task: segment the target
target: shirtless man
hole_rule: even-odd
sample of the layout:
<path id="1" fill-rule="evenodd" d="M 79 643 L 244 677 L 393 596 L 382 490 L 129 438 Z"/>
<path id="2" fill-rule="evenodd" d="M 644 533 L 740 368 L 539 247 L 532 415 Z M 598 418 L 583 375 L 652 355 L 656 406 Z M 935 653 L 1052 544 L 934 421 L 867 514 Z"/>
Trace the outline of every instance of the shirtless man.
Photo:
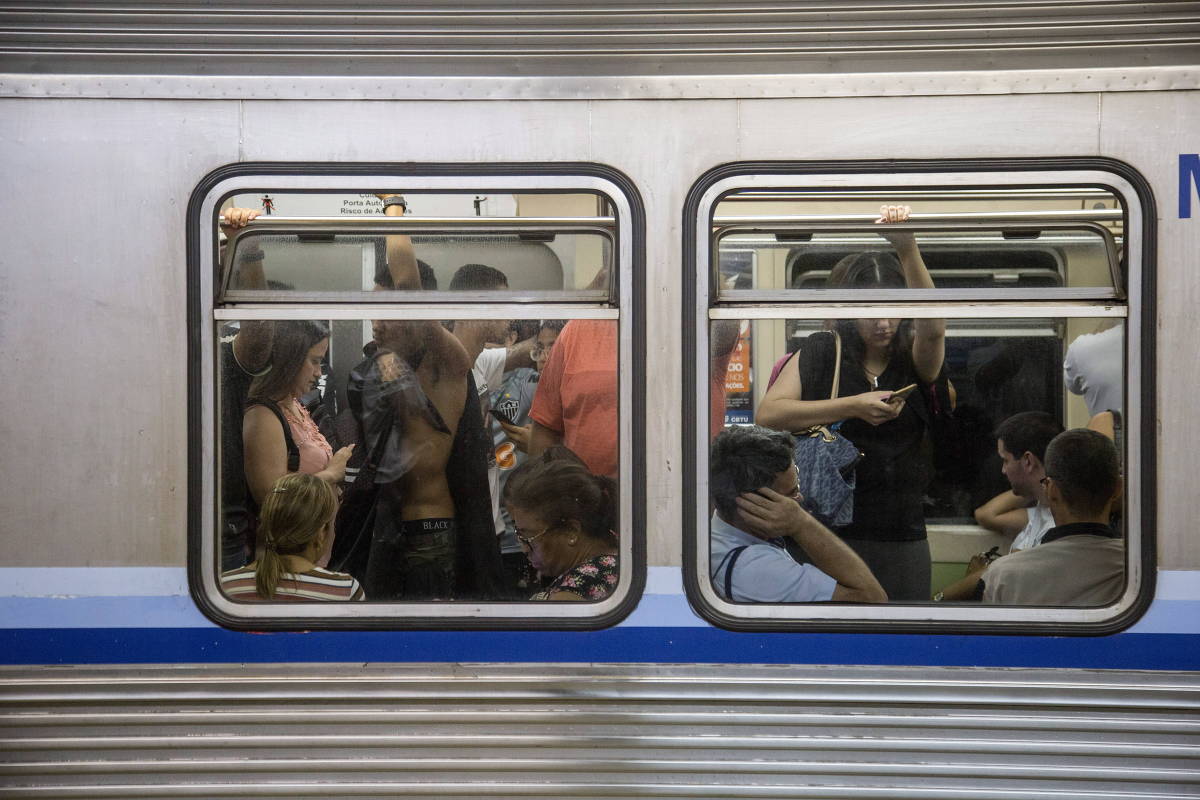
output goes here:
<path id="1" fill-rule="evenodd" d="M 471 379 L 472 360 L 461 342 L 436 320 L 377 320 L 372 324 L 377 350 L 357 370 L 362 393 L 362 425 L 368 445 L 386 432 L 389 438 L 375 476 L 381 487 L 365 580 L 366 591 L 373 600 L 497 599 L 503 581 L 498 547 L 491 521 L 486 457 L 491 445 L 478 422 L 482 415 Z M 420 276 L 409 236 L 387 237 L 388 270 L 396 290 L 421 289 Z M 405 207 L 390 194 L 381 194 L 388 216 L 403 215 Z"/>

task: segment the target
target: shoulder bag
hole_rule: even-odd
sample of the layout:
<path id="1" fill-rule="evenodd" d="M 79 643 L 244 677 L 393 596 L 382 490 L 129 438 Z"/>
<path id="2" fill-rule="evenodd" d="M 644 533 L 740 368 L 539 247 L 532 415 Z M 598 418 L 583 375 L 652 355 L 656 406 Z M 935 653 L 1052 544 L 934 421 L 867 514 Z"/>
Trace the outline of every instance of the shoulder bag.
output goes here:
<path id="1" fill-rule="evenodd" d="M 827 527 L 847 526 L 853 518 L 853 504 L 856 481 L 854 468 L 864 455 L 855 445 L 838 432 L 841 422 L 830 425 L 814 425 L 794 433 L 796 440 L 793 455 L 798 471 L 799 490 L 803 496 L 802 506 Z M 834 330 L 834 350 L 833 371 L 829 398 L 837 399 L 840 382 L 841 339 Z"/>

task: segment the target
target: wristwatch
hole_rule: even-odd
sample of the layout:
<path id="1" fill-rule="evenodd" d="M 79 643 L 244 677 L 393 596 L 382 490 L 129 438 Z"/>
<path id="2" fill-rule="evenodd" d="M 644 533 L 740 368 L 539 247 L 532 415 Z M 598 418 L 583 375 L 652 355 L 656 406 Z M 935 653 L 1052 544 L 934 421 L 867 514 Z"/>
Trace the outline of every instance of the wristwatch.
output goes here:
<path id="1" fill-rule="evenodd" d="M 406 213 L 407 209 L 407 202 L 403 196 L 399 195 L 388 195 L 383 200 L 383 208 L 384 210 L 393 205 L 399 205 Z"/>

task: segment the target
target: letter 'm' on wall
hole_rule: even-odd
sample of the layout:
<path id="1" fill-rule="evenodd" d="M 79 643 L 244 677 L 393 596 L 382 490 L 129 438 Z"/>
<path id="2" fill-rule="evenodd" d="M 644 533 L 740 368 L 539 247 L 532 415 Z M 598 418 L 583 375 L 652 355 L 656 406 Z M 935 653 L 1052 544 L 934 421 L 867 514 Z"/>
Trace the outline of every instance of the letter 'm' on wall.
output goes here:
<path id="1" fill-rule="evenodd" d="M 1184 219 L 1191 217 L 1191 204 L 1193 185 L 1200 196 L 1200 154 L 1179 154 L 1179 218 Z"/>

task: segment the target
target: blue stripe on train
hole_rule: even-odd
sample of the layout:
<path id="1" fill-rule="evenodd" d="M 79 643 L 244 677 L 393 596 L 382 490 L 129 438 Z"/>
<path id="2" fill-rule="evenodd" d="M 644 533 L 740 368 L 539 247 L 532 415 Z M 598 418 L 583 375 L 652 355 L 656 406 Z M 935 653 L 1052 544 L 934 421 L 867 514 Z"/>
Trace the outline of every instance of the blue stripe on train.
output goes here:
<path id="1" fill-rule="evenodd" d="M 992 636 L 843 634 L 768 634 L 734 633 L 703 627 L 620 627 L 594 632 L 516 632 L 512 631 L 241 633 L 214 628 L 150 628 L 10 629 L 0 631 L 0 664 L 60 664 L 331 662 L 499 662 L 734 663 L 902 665 L 1172 670 L 1200 670 L 1200 637 L 1194 634 L 1126 633 L 1099 638 Z"/>

